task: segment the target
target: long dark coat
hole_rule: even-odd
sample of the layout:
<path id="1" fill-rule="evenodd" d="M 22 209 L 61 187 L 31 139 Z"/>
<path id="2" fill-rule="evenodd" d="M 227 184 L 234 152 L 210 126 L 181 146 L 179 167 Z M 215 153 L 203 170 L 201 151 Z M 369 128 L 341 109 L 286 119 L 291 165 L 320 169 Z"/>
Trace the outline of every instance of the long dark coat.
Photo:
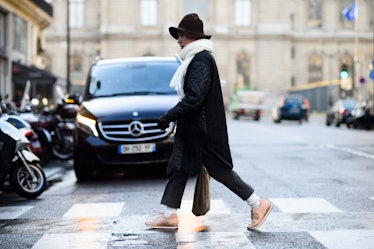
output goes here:
<path id="1" fill-rule="evenodd" d="M 225 113 L 220 80 L 218 70 L 213 56 L 208 51 L 203 51 L 195 55 L 188 67 L 184 82 L 184 87 L 185 97 L 175 106 L 166 113 L 167 117 L 171 120 L 177 122 L 177 127 L 173 151 L 168 167 L 168 174 L 174 171 L 181 171 L 189 175 L 194 175 L 199 173 L 203 162 L 203 151 L 207 149 L 215 153 L 225 161 L 227 166 L 232 168 L 232 160 L 229 146 Z"/>

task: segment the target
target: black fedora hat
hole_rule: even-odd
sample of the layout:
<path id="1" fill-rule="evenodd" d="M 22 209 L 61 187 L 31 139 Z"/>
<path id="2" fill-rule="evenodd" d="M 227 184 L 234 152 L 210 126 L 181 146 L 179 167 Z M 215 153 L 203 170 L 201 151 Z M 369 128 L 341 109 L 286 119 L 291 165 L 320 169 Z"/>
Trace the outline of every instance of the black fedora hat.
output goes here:
<path id="1" fill-rule="evenodd" d="M 173 38 L 178 39 L 178 31 L 179 31 L 186 35 L 187 37 L 195 39 L 199 39 L 203 38 L 210 39 L 212 35 L 208 35 L 204 34 L 203 26 L 203 22 L 202 21 L 197 14 L 193 13 L 185 15 L 179 24 L 178 27 L 169 27 L 169 32 Z"/>

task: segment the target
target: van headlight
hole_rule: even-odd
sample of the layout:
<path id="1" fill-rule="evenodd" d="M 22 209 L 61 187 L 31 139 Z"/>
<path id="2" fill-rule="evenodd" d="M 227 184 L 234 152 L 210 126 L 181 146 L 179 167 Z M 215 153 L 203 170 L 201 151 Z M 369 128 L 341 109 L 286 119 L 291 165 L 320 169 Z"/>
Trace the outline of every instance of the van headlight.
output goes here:
<path id="1" fill-rule="evenodd" d="M 98 132 L 96 128 L 96 120 L 86 117 L 80 114 L 77 114 L 76 119 L 78 123 L 83 125 L 90 129 L 95 136 L 98 137 Z"/>

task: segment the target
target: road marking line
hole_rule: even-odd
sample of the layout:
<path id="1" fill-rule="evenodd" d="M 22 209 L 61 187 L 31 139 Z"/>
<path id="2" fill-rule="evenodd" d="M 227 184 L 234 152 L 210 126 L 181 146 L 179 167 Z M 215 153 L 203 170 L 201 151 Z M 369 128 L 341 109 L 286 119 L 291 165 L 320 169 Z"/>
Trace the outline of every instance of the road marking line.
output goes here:
<path id="1" fill-rule="evenodd" d="M 226 206 L 223 200 L 221 199 L 214 199 L 210 201 L 210 208 L 211 208 L 208 213 L 209 214 L 230 214 L 230 211 Z M 178 211 L 178 214 L 190 214 L 192 213 L 191 209 L 192 211 L 193 200 L 182 200 L 181 207 Z"/>
<path id="2" fill-rule="evenodd" d="M 244 232 L 209 232 L 209 236 L 205 233 L 182 233 L 178 232 L 176 235 L 176 241 L 178 244 L 177 249 L 200 248 L 241 248 L 254 249 L 256 248 L 246 236 Z"/>
<path id="3" fill-rule="evenodd" d="M 279 208 L 284 212 L 287 213 L 316 213 L 337 212 L 342 212 L 342 211 L 324 199 L 322 198 L 271 198 L 270 200 Z"/>
<path id="4" fill-rule="evenodd" d="M 31 248 L 34 249 L 44 249 L 48 248 L 59 249 L 63 249 L 70 248 L 75 249 L 82 248 L 99 249 L 103 249 L 107 248 L 107 244 L 109 237 L 110 239 L 110 234 L 104 233 L 93 233 L 77 233 L 55 234 L 44 234 L 40 240 Z"/>
<path id="5" fill-rule="evenodd" d="M 366 249 L 370 249 L 374 248 L 374 230 L 344 230 L 342 231 L 308 231 L 312 236 L 325 246 L 330 249 L 350 249 L 355 248 Z"/>
<path id="6" fill-rule="evenodd" d="M 365 152 L 359 151 L 353 149 L 347 148 L 340 148 L 332 144 L 325 144 L 326 147 L 333 149 L 338 150 L 352 154 L 363 157 L 374 160 L 374 155 Z"/>
<path id="7" fill-rule="evenodd" d="M 111 203 L 93 203 L 75 204 L 65 213 L 63 217 L 77 217 L 81 218 L 96 217 L 115 217 L 119 216 L 125 203 L 126 202 L 115 202 Z"/>
<path id="8" fill-rule="evenodd" d="M 28 211 L 34 207 L 32 206 L 8 206 L 6 207 L 0 207 L 0 219 L 2 220 L 11 219 L 15 219 L 22 215 L 24 213 Z"/>

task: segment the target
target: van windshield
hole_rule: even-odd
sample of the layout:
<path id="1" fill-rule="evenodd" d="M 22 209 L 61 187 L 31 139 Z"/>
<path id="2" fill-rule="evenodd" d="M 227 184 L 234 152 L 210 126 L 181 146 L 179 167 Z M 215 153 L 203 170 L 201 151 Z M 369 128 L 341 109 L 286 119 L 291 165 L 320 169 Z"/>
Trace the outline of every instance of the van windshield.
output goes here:
<path id="1" fill-rule="evenodd" d="M 169 84 L 171 79 L 179 65 L 178 61 L 173 61 L 167 62 L 163 61 L 159 62 L 154 61 L 152 62 L 138 62 L 120 63 L 96 65 L 92 67 L 89 79 L 89 86 L 88 90 L 91 97 L 100 97 L 120 95 L 135 95 L 158 94 L 176 94 L 175 90 L 169 87 Z"/>

